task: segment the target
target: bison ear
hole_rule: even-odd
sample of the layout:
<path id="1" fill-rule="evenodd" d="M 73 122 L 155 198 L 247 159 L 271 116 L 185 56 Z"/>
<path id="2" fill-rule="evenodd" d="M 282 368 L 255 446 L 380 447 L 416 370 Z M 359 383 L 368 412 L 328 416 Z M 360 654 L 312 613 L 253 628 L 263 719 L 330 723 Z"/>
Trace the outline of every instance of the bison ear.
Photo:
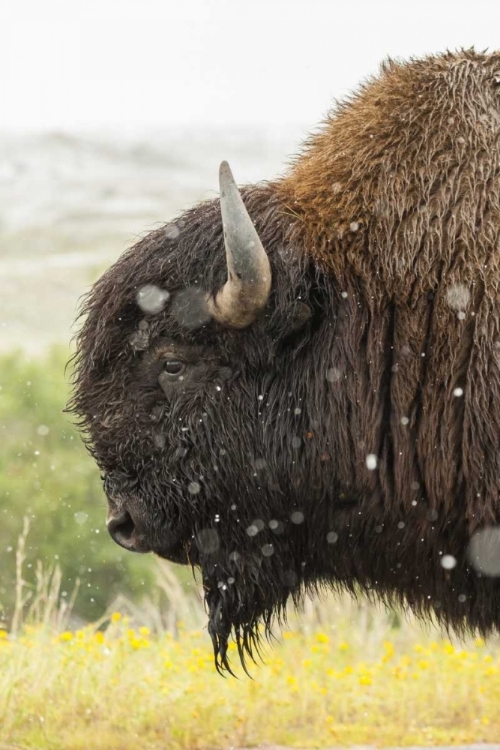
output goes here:
<path id="1" fill-rule="evenodd" d="M 300 330 L 308 323 L 312 316 L 311 308 L 307 305 L 301 302 L 297 302 L 292 309 L 288 319 L 288 324 L 286 334 L 287 336 Z"/>
<path id="2" fill-rule="evenodd" d="M 302 302 L 295 302 L 285 313 L 281 312 L 277 315 L 275 314 L 271 316 L 269 329 L 272 336 L 276 341 L 285 341 L 301 331 L 311 319 L 313 314 L 311 308 Z"/>
<path id="3" fill-rule="evenodd" d="M 244 328 L 250 325 L 267 304 L 271 288 L 271 272 L 269 260 L 252 221 L 247 211 L 227 162 L 222 162 L 219 175 L 220 181 L 220 200 L 226 255 L 228 279 L 215 296 L 208 299 L 208 308 L 211 316 L 223 325 L 234 328 Z"/>

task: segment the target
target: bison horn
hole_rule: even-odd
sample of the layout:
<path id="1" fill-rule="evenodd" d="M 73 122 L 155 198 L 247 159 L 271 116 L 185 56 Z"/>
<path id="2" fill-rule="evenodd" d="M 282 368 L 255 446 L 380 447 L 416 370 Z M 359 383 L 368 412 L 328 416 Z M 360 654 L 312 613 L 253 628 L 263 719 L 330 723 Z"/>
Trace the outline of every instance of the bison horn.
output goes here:
<path id="1" fill-rule="evenodd" d="M 223 161 L 219 170 L 221 212 L 222 216 L 228 275 L 228 280 L 215 296 L 208 301 L 210 314 L 223 325 L 235 328 L 245 328 L 253 322 L 261 310 L 266 306 L 271 287 L 271 272 L 269 260 L 238 190 L 228 163 Z"/>

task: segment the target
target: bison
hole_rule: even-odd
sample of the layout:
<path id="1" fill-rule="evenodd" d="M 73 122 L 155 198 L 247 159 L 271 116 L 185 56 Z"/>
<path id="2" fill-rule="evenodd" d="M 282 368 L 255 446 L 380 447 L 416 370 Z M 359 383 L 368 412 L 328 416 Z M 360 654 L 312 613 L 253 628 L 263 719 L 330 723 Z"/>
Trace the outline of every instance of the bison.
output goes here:
<path id="1" fill-rule="evenodd" d="M 386 61 L 379 74 L 333 111 L 280 178 L 238 189 L 226 162 L 220 168 L 220 198 L 201 203 L 138 242 L 97 280 L 81 309 L 85 317 L 77 341 L 73 398 L 70 404 L 102 473 L 109 505 L 108 528 L 113 539 L 128 550 L 148 552 L 201 570 L 217 669 L 229 670 L 228 641 L 233 637 L 243 664 L 283 615 L 288 601 L 299 602 L 304 592 L 326 587 L 366 592 L 387 603 L 400 603 L 459 632 L 471 629 L 487 634 L 500 623 L 500 566 L 494 549 L 500 504 L 500 55 L 465 50 L 403 62 Z M 480 539 L 486 542 L 488 561 L 481 564 Z"/>

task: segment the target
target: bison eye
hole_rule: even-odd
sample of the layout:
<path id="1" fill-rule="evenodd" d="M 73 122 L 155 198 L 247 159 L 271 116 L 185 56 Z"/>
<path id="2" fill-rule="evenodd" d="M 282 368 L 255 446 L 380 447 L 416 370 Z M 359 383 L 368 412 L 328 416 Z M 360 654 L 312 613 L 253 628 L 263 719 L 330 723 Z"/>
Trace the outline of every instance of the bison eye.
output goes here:
<path id="1" fill-rule="evenodd" d="M 164 364 L 164 370 L 167 374 L 173 378 L 177 377 L 184 371 L 185 367 L 185 363 L 179 360 L 175 359 L 167 359 Z"/>

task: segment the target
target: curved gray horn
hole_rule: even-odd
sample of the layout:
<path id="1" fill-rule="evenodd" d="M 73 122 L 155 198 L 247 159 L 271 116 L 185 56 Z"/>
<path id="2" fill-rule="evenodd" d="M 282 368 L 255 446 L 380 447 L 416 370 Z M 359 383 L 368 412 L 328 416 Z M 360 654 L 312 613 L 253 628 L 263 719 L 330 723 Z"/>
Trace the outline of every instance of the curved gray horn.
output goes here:
<path id="1" fill-rule="evenodd" d="M 267 303 L 271 287 L 271 272 L 269 260 L 255 228 L 249 216 L 235 182 L 228 163 L 223 161 L 219 170 L 220 189 L 220 199 L 228 273 L 228 280 L 216 295 L 215 299 L 210 298 L 208 302 L 210 314 L 223 325 L 236 328 L 244 328 L 251 324 Z"/>

